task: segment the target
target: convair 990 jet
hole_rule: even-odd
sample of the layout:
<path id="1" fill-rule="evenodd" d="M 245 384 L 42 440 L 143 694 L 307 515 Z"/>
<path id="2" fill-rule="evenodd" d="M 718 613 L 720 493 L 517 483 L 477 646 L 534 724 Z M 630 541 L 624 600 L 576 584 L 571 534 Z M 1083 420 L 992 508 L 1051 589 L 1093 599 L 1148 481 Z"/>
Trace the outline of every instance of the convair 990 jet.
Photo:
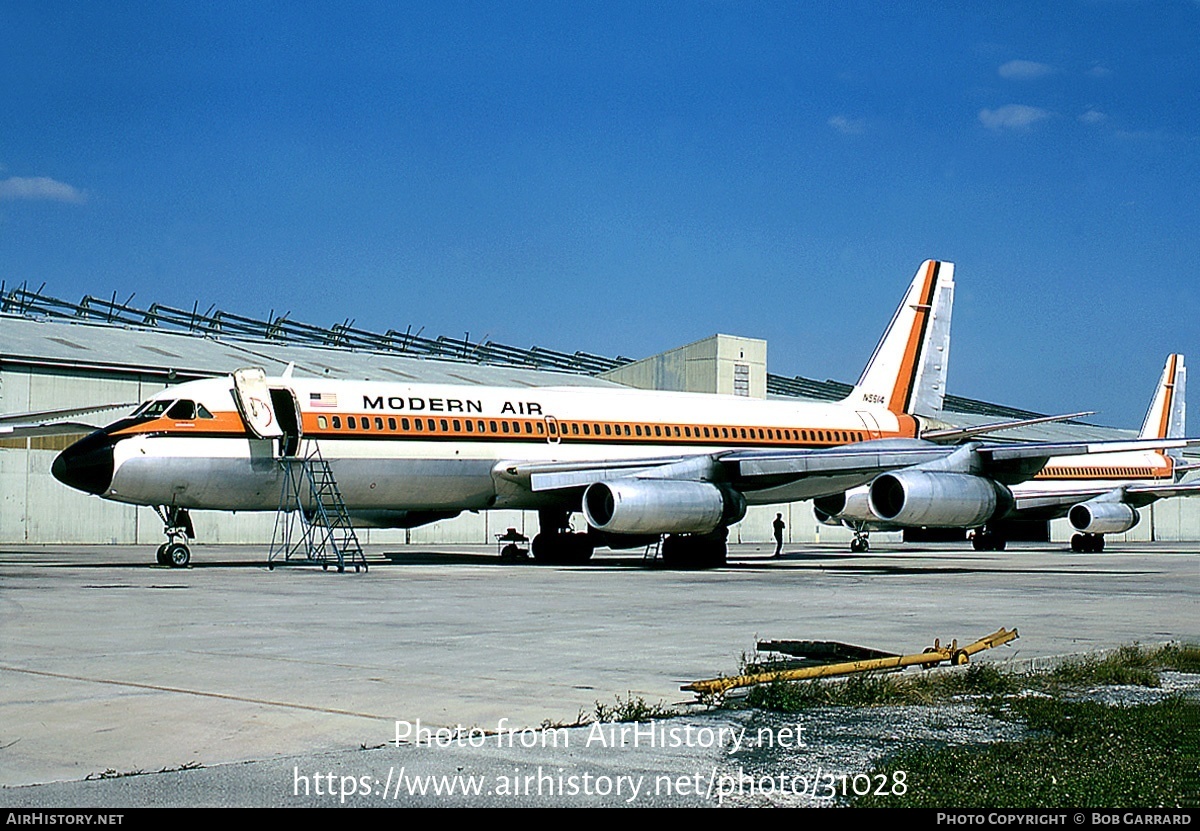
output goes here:
<path id="1" fill-rule="evenodd" d="M 919 471 L 899 471 L 879 477 L 869 485 L 813 500 L 816 517 L 825 524 L 847 526 L 856 532 L 850 548 L 854 553 L 867 551 L 869 531 L 901 530 L 908 527 L 944 527 L 973 529 L 972 542 L 975 550 L 1003 550 L 1006 546 L 1005 521 L 1042 521 L 1066 517 L 1075 532 L 1070 542 L 1073 552 L 1103 552 L 1104 534 L 1127 532 L 1139 522 L 1139 509 L 1165 498 L 1200 494 L 1200 483 L 1179 483 L 1179 479 L 1195 466 L 1184 462 L 1178 443 L 1155 444 L 1157 440 L 1182 439 L 1185 435 L 1185 405 L 1186 373 L 1183 354 L 1173 354 L 1168 357 L 1145 418 L 1135 447 L 1123 452 L 1058 457 L 1029 480 L 1010 485 L 1005 500 L 962 506 L 944 502 L 942 510 L 927 511 L 919 498 L 926 474 Z"/>
<path id="2" fill-rule="evenodd" d="M 669 564 L 713 566 L 725 562 L 727 529 L 744 516 L 747 506 L 807 499 L 864 485 L 882 472 L 937 460 L 948 469 L 970 471 L 964 479 L 993 494 L 998 476 L 1006 480 L 1032 477 L 1058 449 L 1046 445 L 1023 451 L 973 443 L 952 449 L 920 438 L 930 416 L 940 412 L 945 384 L 953 287 L 953 264 L 929 260 L 920 267 L 857 385 L 846 399 L 832 403 L 761 401 L 732 396 L 592 388 L 509 388 L 266 377 L 261 369 L 243 369 L 227 377 L 183 383 L 157 394 L 132 413 L 66 449 L 54 462 L 53 475 L 69 486 L 114 501 L 153 506 L 164 516 L 170 539 L 191 528 L 190 509 L 276 511 L 284 477 L 280 460 L 318 452 L 330 466 L 352 519 L 376 527 L 413 527 L 473 510 L 536 509 L 541 527 L 531 546 L 535 559 L 551 562 L 586 562 L 597 546 L 631 547 L 662 538 L 662 556 Z M 160 548 L 160 561 L 186 566 L 188 547 L 179 542 Z M 588 531 L 572 534 L 568 517 L 582 511 Z"/>

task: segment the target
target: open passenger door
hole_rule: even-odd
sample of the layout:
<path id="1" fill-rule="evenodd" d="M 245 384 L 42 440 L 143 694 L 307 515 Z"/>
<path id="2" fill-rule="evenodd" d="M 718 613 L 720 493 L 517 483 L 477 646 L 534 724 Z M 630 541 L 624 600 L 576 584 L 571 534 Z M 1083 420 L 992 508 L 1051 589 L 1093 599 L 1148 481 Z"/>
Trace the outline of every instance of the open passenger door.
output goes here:
<path id="1" fill-rule="evenodd" d="M 286 457 L 296 455 L 299 447 L 302 431 L 299 407 L 292 389 L 285 387 L 267 387 L 265 369 L 255 367 L 238 369 L 233 373 L 235 401 L 243 418 L 253 435 L 263 439 L 279 439 L 279 454 Z"/>
<path id="2" fill-rule="evenodd" d="M 246 424 L 254 435 L 263 439 L 281 438 L 284 434 L 274 411 L 271 393 L 267 386 L 265 370 L 258 367 L 237 369 L 233 374 L 235 402 Z"/>

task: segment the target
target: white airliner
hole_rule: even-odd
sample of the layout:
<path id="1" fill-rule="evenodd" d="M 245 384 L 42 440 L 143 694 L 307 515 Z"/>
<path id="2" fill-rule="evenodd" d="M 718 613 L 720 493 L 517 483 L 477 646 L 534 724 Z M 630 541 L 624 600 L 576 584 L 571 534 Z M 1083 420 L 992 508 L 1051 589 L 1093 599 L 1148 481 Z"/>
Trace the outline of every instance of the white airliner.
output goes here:
<path id="1" fill-rule="evenodd" d="M 972 539 L 975 550 L 1004 550 L 1006 543 L 1005 522 L 1016 520 L 1045 521 L 1066 516 L 1076 532 L 1070 541 L 1073 552 L 1101 552 L 1104 547 L 1104 533 L 1123 533 L 1139 523 L 1138 509 L 1163 498 L 1200 494 L 1200 483 L 1179 483 L 1179 479 L 1195 466 L 1184 462 L 1179 450 L 1152 446 L 1155 439 L 1178 439 L 1185 436 L 1185 407 L 1186 373 L 1183 354 L 1173 354 L 1168 357 L 1139 434 L 1145 449 L 1091 456 L 1058 457 L 1033 477 L 1010 487 L 1011 499 L 999 503 L 993 512 L 953 518 L 936 511 L 913 510 L 909 489 L 914 486 L 897 474 L 881 475 L 869 485 L 814 500 L 814 514 L 825 524 L 844 525 L 855 531 L 852 552 L 867 551 L 869 531 L 900 530 L 907 527 L 958 527 L 975 529 Z"/>
<path id="2" fill-rule="evenodd" d="M 280 458 L 320 454 L 331 467 L 350 515 L 367 525 L 408 528 L 456 515 L 464 510 L 537 509 L 540 529 L 531 546 L 536 559 L 553 562 L 586 562 L 596 546 L 626 547 L 665 537 L 661 556 L 672 564 L 700 566 L 724 563 L 728 527 L 743 518 L 747 505 L 801 500 L 844 491 L 869 482 L 881 472 L 932 463 L 935 480 L 948 488 L 967 488 L 968 499 L 997 501 L 1006 491 L 1001 483 L 1032 477 L 1055 454 L 1093 452 L 1086 445 L 986 446 L 975 441 L 952 449 L 920 438 L 927 416 L 940 412 L 945 386 L 953 289 L 953 264 L 929 260 L 921 265 L 860 380 L 846 399 L 832 403 L 759 401 L 733 396 L 572 387 L 516 388 L 381 383 L 266 376 L 261 369 L 242 369 L 227 377 L 183 383 L 154 395 L 131 414 L 67 448 L 53 463 L 53 475 L 65 484 L 106 499 L 155 507 L 164 515 L 169 543 L 159 548 L 159 561 L 185 566 L 191 556 L 180 536 L 192 536 L 188 509 L 277 510 L 284 478 Z M 568 518 L 581 510 L 588 524 L 587 533 L 569 533 Z M 934 430 L 943 439 L 963 431 Z"/>

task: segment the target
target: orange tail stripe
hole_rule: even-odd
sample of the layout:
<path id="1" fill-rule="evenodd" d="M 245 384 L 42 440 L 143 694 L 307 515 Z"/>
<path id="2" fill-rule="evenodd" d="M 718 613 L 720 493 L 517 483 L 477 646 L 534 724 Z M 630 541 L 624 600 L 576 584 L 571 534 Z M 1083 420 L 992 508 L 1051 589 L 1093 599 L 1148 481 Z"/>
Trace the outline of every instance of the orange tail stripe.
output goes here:
<path id="1" fill-rule="evenodd" d="M 895 413 L 906 413 L 910 395 L 913 388 L 917 359 L 933 301 L 933 291 L 936 281 L 936 276 L 940 263 L 936 261 L 930 261 L 918 302 L 919 306 L 909 336 L 902 362 L 889 403 L 889 409 Z"/>

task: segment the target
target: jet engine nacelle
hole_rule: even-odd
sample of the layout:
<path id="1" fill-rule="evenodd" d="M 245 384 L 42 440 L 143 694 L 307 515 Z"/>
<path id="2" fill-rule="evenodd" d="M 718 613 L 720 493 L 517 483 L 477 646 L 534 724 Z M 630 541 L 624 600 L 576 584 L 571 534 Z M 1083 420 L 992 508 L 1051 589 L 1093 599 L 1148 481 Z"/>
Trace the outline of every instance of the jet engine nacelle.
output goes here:
<path id="1" fill-rule="evenodd" d="M 841 525 L 843 521 L 872 523 L 879 522 L 879 517 L 872 512 L 869 500 L 869 488 L 859 487 L 846 492 L 813 499 L 814 514 L 822 524 L 836 526 Z"/>
<path id="2" fill-rule="evenodd" d="M 583 512 L 590 526 L 601 531 L 622 534 L 658 534 L 707 533 L 739 521 L 746 513 L 745 497 L 733 489 L 704 482 L 644 479 L 623 479 L 593 483 L 585 490 L 582 502 Z"/>
<path id="3" fill-rule="evenodd" d="M 877 516 L 895 525 L 909 527 L 979 527 L 995 517 L 1002 516 L 1013 507 L 1014 501 L 1011 492 L 1004 486 L 989 479 L 968 474 L 930 471 L 914 469 L 880 475 L 870 484 L 868 503 Z"/>
<path id="4" fill-rule="evenodd" d="M 1128 505 L 1116 502 L 1104 502 L 1090 501 L 1073 506 L 1068 513 L 1069 522 L 1078 532 L 1091 534 L 1122 533 L 1134 527 L 1140 519 L 1139 511 Z"/>

